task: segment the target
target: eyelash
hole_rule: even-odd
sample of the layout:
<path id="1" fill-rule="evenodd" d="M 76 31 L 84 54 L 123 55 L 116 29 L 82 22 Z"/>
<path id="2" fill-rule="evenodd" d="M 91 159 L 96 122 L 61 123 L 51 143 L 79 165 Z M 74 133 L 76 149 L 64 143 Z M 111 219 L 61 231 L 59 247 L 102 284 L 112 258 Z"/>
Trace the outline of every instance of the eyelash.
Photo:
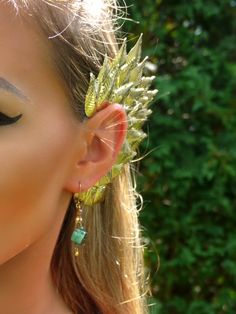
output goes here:
<path id="1" fill-rule="evenodd" d="M 14 117 L 10 117 L 6 115 L 1 112 L 0 113 L 0 126 L 7 125 L 9 125 L 15 123 L 21 118 L 22 114 L 20 114 Z"/>

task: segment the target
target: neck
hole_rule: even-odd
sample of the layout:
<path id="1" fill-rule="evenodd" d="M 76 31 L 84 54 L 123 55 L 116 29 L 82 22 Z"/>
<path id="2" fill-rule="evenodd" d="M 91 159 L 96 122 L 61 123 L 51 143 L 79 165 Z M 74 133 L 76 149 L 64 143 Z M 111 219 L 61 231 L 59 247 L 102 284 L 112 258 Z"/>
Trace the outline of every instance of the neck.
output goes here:
<path id="1" fill-rule="evenodd" d="M 60 214 L 57 218 L 53 227 L 41 238 L 16 256 L 15 256 L 0 266 L 0 305 L 1 313 L 8 314 L 13 314 L 17 313 L 26 314 L 67 314 L 71 313 L 64 303 L 53 284 L 50 269 L 50 264 L 54 247 L 63 221 L 64 215 Z"/>

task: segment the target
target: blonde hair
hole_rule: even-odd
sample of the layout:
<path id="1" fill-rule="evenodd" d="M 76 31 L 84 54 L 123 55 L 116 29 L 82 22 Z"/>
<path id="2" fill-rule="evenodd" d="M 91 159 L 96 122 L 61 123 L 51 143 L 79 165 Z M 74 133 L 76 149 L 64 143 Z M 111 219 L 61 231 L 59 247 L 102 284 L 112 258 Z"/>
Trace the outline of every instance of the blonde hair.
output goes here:
<path id="1" fill-rule="evenodd" d="M 144 244 L 142 243 L 141 230 L 138 218 L 139 210 L 137 204 L 140 195 L 136 192 L 135 179 L 133 173 L 133 169 L 130 164 L 126 164 L 122 172 L 107 188 L 104 202 L 91 206 L 84 206 L 83 224 L 88 233 L 85 245 L 80 247 L 80 252 L 78 258 L 73 255 L 71 237 L 74 227 L 76 211 L 72 200 L 65 216 L 53 255 L 51 263 L 51 271 L 55 285 L 66 303 L 74 313 L 105 314 L 141 314 L 148 313 L 147 299 L 146 295 L 150 288 L 147 281 L 144 260 Z M 118 10 L 115 1 L 103 0 L 92 1 L 88 0 L 39 0 L 35 1 L 25 0 L 8 0 L 19 13 L 23 12 L 34 18 L 49 40 L 54 58 L 56 68 L 63 79 L 67 88 L 73 110 L 80 120 L 85 119 L 84 108 L 84 101 L 89 82 L 90 71 L 97 75 L 103 62 L 105 53 L 112 59 L 116 54 L 118 49 L 118 40 L 115 35 L 117 26 L 116 21 Z M 92 9 L 91 4 L 98 7 Z"/>

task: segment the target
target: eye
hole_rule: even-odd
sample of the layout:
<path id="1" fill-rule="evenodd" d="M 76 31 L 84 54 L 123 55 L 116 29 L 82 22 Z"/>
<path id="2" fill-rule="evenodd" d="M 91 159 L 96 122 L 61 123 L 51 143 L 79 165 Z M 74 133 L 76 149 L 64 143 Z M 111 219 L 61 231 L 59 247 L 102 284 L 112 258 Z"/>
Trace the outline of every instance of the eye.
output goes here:
<path id="1" fill-rule="evenodd" d="M 12 124 L 16 122 L 21 118 L 22 114 L 20 114 L 14 117 L 10 117 L 6 115 L 1 112 L 0 113 L 0 126 L 4 125 L 8 125 Z"/>

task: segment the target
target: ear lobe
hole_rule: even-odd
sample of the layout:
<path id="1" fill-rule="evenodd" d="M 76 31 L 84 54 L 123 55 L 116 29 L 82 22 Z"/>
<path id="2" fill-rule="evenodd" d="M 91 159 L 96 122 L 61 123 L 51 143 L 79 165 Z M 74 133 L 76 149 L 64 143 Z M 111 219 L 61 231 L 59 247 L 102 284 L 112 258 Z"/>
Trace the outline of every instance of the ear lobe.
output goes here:
<path id="1" fill-rule="evenodd" d="M 117 158 L 126 136 L 128 126 L 126 113 L 123 107 L 118 104 L 105 104 L 102 109 L 97 112 L 90 118 L 84 122 L 84 127 L 86 136 L 87 152 L 82 160 L 78 159 L 73 171 L 73 178 L 70 182 L 70 188 L 71 192 L 75 192 L 86 191 L 91 187 L 112 168 Z M 79 181 L 81 185 L 81 190 L 79 190 Z"/>

